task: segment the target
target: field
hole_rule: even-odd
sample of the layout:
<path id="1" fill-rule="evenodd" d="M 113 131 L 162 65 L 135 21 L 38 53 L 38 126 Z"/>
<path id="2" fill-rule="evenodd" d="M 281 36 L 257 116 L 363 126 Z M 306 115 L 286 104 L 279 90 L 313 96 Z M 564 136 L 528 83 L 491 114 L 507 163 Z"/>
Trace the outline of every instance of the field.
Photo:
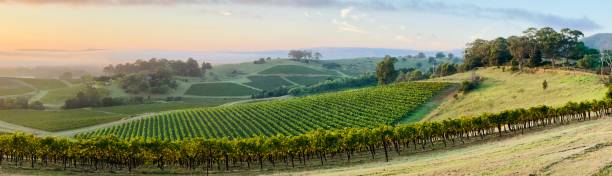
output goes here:
<path id="1" fill-rule="evenodd" d="M 40 101 L 45 104 L 62 104 L 68 99 L 75 97 L 80 90 L 83 90 L 84 86 L 71 86 L 64 88 L 56 89 L 48 91 L 46 95 L 41 98 Z"/>
<path id="2" fill-rule="evenodd" d="M 465 95 L 458 96 L 457 100 L 449 96 L 439 107 L 431 112 L 425 119 L 430 120 L 438 120 L 473 115 L 478 115 L 485 112 L 497 112 L 508 109 L 521 108 L 526 108 L 541 105 L 559 106 L 571 101 L 575 102 L 602 98 L 607 90 L 604 85 L 600 83 L 597 76 L 588 73 L 553 70 L 540 70 L 534 73 L 521 73 L 503 72 L 502 69 L 491 68 L 477 70 L 476 73 L 486 79 L 479 88 Z M 434 79 L 438 81 L 452 81 L 457 82 L 467 79 L 471 76 L 472 72 L 467 73 L 461 73 L 442 78 Z M 548 83 L 548 88 L 544 91 L 541 84 L 545 79 Z"/>
<path id="3" fill-rule="evenodd" d="M 332 71 L 326 71 L 318 70 L 304 66 L 294 65 L 278 65 L 259 72 L 259 74 L 293 74 L 314 75 L 335 75 L 336 73 Z"/>
<path id="4" fill-rule="evenodd" d="M 194 84 L 186 91 L 185 95 L 208 96 L 249 96 L 254 93 L 256 93 L 259 91 L 254 89 L 234 83 L 228 82 L 219 82 L 217 83 L 202 83 Z"/>
<path id="5" fill-rule="evenodd" d="M 110 114 L 108 113 L 83 109 L 76 109 L 78 110 L 54 111 L 19 110 L 0 110 L 0 120 L 10 123 L 47 131 L 58 131 L 83 127 L 118 120 L 125 116 L 114 114 Z"/>
<path id="6" fill-rule="evenodd" d="M 295 83 L 308 86 L 309 85 L 315 84 L 328 79 L 329 78 L 334 78 L 330 76 L 286 76 L 286 78 Z"/>
<path id="7" fill-rule="evenodd" d="M 292 65 L 301 66 L 320 69 L 323 70 L 320 64 L 314 63 L 305 63 L 293 61 L 285 59 L 273 59 L 263 64 L 253 64 L 252 62 L 248 62 L 236 64 L 232 64 L 214 65 L 212 69 L 206 73 L 205 81 L 227 81 L 239 79 L 246 79 L 247 76 L 255 75 L 259 72 L 276 66 L 283 65 Z"/>
<path id="8" fill-rule="evenodd" d="M 16 82 L 16 81 L 8 79 L 2 78 L 0 78 L 0 96 L 15 95 L 23 94 L 34 91 L 33 89 L 29 87 Z"/>
<path id="9" fill-rule="evenodd" d="M 252 81 L 244 84 L 263 90 L 269 90 L 283 86 L 286 86 L 293 85 L 289 82 L 288 82 L 279 76 L 249 76 L 248 79 Z"/>
<path id="10" fill-rule="evenodd" d="M 54 79 L 43 79 L 25 78 L 12 78 L 10 79 L 15 79 L 21 81 L 22 81 L 40 90 L 48 90 L 62 88 L 66 87 L 68 86 L 61 81 L 62 80 Z"/>
<path id="11" fill-rule="evenodd" d="M 428 151 L 407 156 L 393 156 L 389 163 L 385 163 L 384 158 L 359 164 L 336 166 L 313 168 L 309 170 L 286 172 L 274 172 L 278 175 L 532 175 L 592 175 L 600 172 L 604 175 L 608 175 L 612 166 L 612 142 L 612 118 L 608 117 L 603 119 L 577 123 L 565 126 L 559 126 L 525 134 L 471 144 L 466 146 L 461 145 L 448 149 L 433 151 Z"/>
<path id="12" fill-rule="evenodd" d="M 166 113 L 153 117 L 91 132 L 83 135 L 92 136 L 113 134 L 123 138 L 128 138 L 139 136 L 174 140 L 195 137 L 213 138 L 218 137 L 247 137 L 257 135 L 273 135 L 277 134 L 294 135 L 317 129 L 332 129 L 348 127 L 372 127 L 380 125 L 393 123 L 408 115 L 422 104 L 426 102 L 437 93 L 450 85 L 446 83 L 407 83 L 396 85 L 358 89 L 334 93 L 330 93 L 292 99 L 244 104 L 230 106 L 188 110 Z"/>
<path id="13" fill-rule="evenodd" d="M 158 103 L 150 104 L 131 105 L 96 108 L 79 109 L 69 110 L 45 111 L 23 110 L 0 110 L 0 120 L 10 123 L 36 129 L 54 132 L 79 128 L 115 121 L 124 118 L 144 113 L 148 113 L 165 111 L 179 109 L 203 107 L 215 106 L 242 99 L 230 98 L 184 98 L 184 100 L 179 102 Z"/>

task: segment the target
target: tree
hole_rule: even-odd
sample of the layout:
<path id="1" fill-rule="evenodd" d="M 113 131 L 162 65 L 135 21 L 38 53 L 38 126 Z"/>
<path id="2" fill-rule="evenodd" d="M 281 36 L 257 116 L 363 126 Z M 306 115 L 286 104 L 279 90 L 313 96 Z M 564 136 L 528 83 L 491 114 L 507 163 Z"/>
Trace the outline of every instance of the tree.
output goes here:
<path id="1" fill-rule="evenodd" d="M 500 37 L 490 42 L 488 54 L 488 66 L 499 66 L 504 64 L 511 59 L 511 55 L 508 49 L 508 44 L 506 39 Z"/>
<path id="2" fill-rule="evenodd" d="M 397 70 L 396 72 L 394 65 L 396 61 L 397 63 L 397 58 L 388 56 L 384 56 L 386 57 L 382 61 L 377 64 L 376 71 L 377 78 L 380 85 L 383 85 L 391 83 L 395 78 L 397 74 Z"/>
<path id="3" fill-rule="evenodd" d="M 317 52 L 314 53 L 314 58 L 315 60 L 319 60 L 323 57 L 321 53 Z"/>
<path id="4" fill-rule="evenodd" d="M 524 62 L 525 58 L 529 56 L 529 38 L 522 36 L 512 36 L 508 38 L 508 47 L 513 59 L 518 63 L 518 69 L 521 70 Z"/>
<path id="5" fill-rule="evenodd" d="M 455 57 L 453 53 L 448 53 L 447 56 L 449 59 L 454 59 Z"/>
<path id="6" fill-rule="evenodd" d="M 536 39 L 543 55 L 551 60 L 552 66 L 554 68 L 556 64 L 556 60 L 562 50 L 559 48 L 562 48 L 563 35 L 557 32 L 552 28 L 548 27 L 544 27 L 544 28 L 539 29 L 535 34 Z"/>
<path id="7" fill-rule="evenodd" d="M 488 55 L 489 42 L 485 40 L 480 39 L 476 39 L 476 40 L 470 43 L 468 43 L 466 48 L 464 52 L 464 66 L 465 70 L 470 70 L 477 67 L 481 67 L 485 65 L 487 59 L 486 59 Z"/>
<path id="8" fill-rule="evenodd" d="M 65 72 L 61 74 L 59 78 L 63 80 L 71 80 L 73 78 L 73 74 L 70 72 Z"/>
<path id="9" fill-rule="evenodd" d="M 439 59 L 444 58 L 447 56 L 442 52 L 437 52 L 435 56 L 435 58 Z"/>
<path id="10" fill-rule="evenodd" d="M 208 70 L 212 69 L 212 67 L 211 63 L 209 63 L 202 61 L 202 64 L 201 69 L 202 75 L 206 75 L 205 74 L 207 71 Z"/>
<path id="11" fill-rule="evenodd" d="M 201 76 L 202 72 L 201 71 L 200 66 L 198 62 L 192 58 L 188 58 L 188 59 L 186 63 L 186 69 L 185 67 L 186 76 L 197 77 Z"/>
<path id="12" fill-rule="evenodd" d="M 422 52 L 420 52 L 417 54 L 417 58 L 427 58 L 427 56 Z"/>

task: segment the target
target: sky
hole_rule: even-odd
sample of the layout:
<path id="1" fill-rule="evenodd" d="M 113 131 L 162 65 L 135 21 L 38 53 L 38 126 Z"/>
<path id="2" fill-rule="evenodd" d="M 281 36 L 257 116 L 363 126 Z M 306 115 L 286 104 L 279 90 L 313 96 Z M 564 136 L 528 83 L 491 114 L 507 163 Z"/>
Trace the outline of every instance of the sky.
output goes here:
<path id="1" fill-rule="evenodd" d="M 612 1 L 598 0 L 583 0 L 578 2 L 569 0 L 454 0 L 450 1 L 432 0 L 363 0 L 359 1 L 337 0 L 124 0 L 0 0 L 0 66 L 54 64 L 58 65 L 95 64 L 105 64 L 128 60 L 154 57 L 181 58 L 192 57 L 221 63 L 234 61 L 231 57 L 245 57 L 228 54 L 237 51 L 287 50 L 296 48 L 345 47 L 387 48 L 448 51 L 464 48 L 467 43 L 477 38 L 490 39 L 501 36 L 517 35 L 527 28 L 549 26 L 558 29 L 567 27 L 583 31 L 587 36 L 595 33 L 612 32 L 612 15 L 607 8 L 612 6 Z"/>

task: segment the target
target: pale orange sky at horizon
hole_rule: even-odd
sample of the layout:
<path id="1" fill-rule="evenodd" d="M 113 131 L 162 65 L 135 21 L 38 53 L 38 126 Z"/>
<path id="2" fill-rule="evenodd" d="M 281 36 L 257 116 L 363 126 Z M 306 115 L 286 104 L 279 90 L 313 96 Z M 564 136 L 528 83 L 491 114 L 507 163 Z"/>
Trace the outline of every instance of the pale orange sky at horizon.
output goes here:
<path id="1" fill-rule="evenodd" d="M 451 1 L 417 0 L 406 3 L 402 1 L 356 1 L 334 0 L 323 1 L 227 0 L 215 1 L 199 0 L 152 1 L 128 0 L 0 0 L 0 60 L 15 62 L 22 60 L 30 62 L 42 61 L 87 62 L 103 63 L 129 57 L 155 57 L 155 51 L 167 51 L 175 54 L 163 57 L 188 57 L 197 52 L 283 50 L 303 48 L 330 47 L 358 47 L 448 51 L 464 48 L 467 43 L 477 38 L 490 39 L 500 36 L 518 35 L 528 27 L 552 26 L 556 28 L 563 27 L 573 27 L 584 30 L 586 35 L 604 31 L 610 27 L 601 20 L 609 19 L 610 14 L 602 13 L 603 6 L 589 6 L 589 11 L 578 12 L 570 11 L 577 4 L 567 3 L 555 3 L 555 8 L 547 8 L 551 1 L 542 1 L 526 3 L 512 3 L 504 1 L 468 0 Z M 105 52 L 71 52 L 88 49 L 103 49 Z"/>

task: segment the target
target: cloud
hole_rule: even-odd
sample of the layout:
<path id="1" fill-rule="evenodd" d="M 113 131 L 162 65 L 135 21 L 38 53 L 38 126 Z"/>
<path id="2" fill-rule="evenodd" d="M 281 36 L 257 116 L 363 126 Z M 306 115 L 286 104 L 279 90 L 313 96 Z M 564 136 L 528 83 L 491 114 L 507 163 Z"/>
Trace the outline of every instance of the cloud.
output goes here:
<path id="1" fill-rule="evenodd" d="M 584 30 L 591 30 L 600 29 L 601 25 L 586 17 L 578 18 L 570 18 L 557 15 L 515 8 L 507 8 L 483 7 L 472 4 L 450 4 L 446 2 L 441 2 L 418 0 L 395 1 L 373 0 L 356 1 L 336 0 L 0 0 L 1 3 L 40 4 L 92 5 L 180 5 L 182 4 L 193 5 L 199 4 L 203 5 L 226 4 L 251 5 L 284 6 L 289 6 L 303 8 L 327 8 L 332 7 L 336 8 L 349 7 L 382 11 L 403 11 L 408 10 L 439 14 L 443 14 L 457 16 L 482 18 L 496 20 L 517 20 L 529 22 L 534 24 L 559 28 L 566 27 Z M 351 13 L 351 9 L 344 9 L 342 13 L 346 16 Z"/>
<path id="2" fill-rule="evenodd" d="M 363 34 L 370 33 L 354 25 L 347 23 L 349 22 L 343 21 L 339 21 L 335 19 L 331 21 L 333 22 L 332 23 L 336 25 L 338 30 L 341 31 L 351 32 L 355 33 L 359 33 Z"/>
<path id="3" fill-rule="evenodd" d="M 63 53 L 82 52 L 90 52 L 101 51 L 105 51 L 106 49 L 88 48 L 87 49 L 71 50 L 53 49 L 18 49 L 15 51 L 24 52 L 38 52 L 55 53 Z"/>
<path id="4" fill-rule="evenodd" d="M 342 9 L 340 12 L 340 16 L 343 18 L 347 18 L 353 9 L 353 7 L 347 7 L 349 8 Z"/>

